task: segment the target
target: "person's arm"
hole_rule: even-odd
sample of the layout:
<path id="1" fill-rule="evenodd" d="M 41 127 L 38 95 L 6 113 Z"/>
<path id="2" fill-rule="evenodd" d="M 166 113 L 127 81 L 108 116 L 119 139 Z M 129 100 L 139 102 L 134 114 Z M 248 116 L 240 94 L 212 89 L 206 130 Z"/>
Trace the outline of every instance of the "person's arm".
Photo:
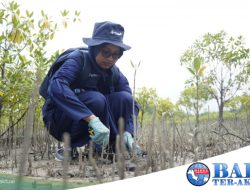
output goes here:
<path id="1" fill-rule="evenodd" d="M 88 122 L 95 117 L 94 115 L 83 102 L 81 102 L 75 94 L 70 88 L 70 86 L 76 79 L 79 75 L 82 69 L 82 63 L 80 63 L 73 59 L 68 59 L 56 72 L 52 78 L 51 81 L 48 92 L 50 97 L 59 108 L 66 112 L 68 116 L 74 120 L 82 120 L 82 119 Z"/>

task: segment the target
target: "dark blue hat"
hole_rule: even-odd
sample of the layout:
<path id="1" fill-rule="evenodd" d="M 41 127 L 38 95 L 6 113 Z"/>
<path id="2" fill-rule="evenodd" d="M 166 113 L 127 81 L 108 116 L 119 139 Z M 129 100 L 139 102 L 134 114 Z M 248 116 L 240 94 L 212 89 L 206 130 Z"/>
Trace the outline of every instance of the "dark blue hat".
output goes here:
<path id="1" fill-rule="evenodd" d="M 123 43 L 124 29 L 120 24 L 113 23 L 108 21 L 103 22 L 95 23 L 94 29 L 93 31 L 92 38 L 83 38 L 84 43 L 85 43 L 89 46 L 94 46 L 99 45 L 104 43 L 108 43 L 121 47 L 125 52 L 125 50 L 129 50 L 131 47 Z"/>

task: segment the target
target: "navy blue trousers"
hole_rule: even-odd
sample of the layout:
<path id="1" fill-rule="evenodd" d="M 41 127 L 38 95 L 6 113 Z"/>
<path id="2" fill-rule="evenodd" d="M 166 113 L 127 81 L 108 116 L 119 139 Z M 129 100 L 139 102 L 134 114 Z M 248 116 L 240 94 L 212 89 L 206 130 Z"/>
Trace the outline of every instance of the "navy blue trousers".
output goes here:
<path id="1" fill-rule="evenodd" d="M 112 93 L 105 96 L 97 91 L 85 91 L 78 94 L 77 95 L 80 101 L 82 101 L 93 113 L 95 115 L 100 118 L 104 125 L 110 129 L 110 143 L 115 142 L 116 136 L 118 133 L 118 121 L 121 116 L 124 120 L 124 129 L 132 134 L 134 133 L 133 118 L 133 99 L 132 95 L 125 91 Z M 50 133 L 60 141 L 64 132 L 69 132 L 71 139 L 71 147 L 79 147 L 84 145 L 88 143 L 90 139 L 88 131 L 88 123 L 84 121 L 74 121 L 68 117 L 65 113 L 58 109 L 54 109 L 53 113 L 51 113 L 50 124 Z M 135 112 L 136 118 L 138 114 L 138 106 L 136 106 Z"/>

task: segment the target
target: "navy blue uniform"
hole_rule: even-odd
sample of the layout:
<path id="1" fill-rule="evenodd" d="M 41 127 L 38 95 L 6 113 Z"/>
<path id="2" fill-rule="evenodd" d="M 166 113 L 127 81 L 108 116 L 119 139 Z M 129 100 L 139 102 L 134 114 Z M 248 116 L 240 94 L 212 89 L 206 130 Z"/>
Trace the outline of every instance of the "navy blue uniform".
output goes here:
<path id="1" fill-rule="evenodd" d="M 130 87 L 128 81 L 124 75 L 118 70 L 118 80 L 114 82 L 112 78 L 113 73 L 109 70 L 100 69 L 93 61 L 91 64 L 91 71 L 88 76 L 84 89 L 72 89 L 71 86 L 76 86 L 75 84 L 80 81 L 77 80 L 82 70 L 83 65 L 78 61 L 70 57 L 56 72 L 51 80 L 48 91 L 48 98 L 47 98 L 43 108 L 43 119 L 50 132 L 56 139 L 61 140 L 63 132 L 68 132 L 71 137 L 71 147 L 81 146 L 89 142 L 90 139 L 88 131 L 88 123 L 83 120 L 85 118 L 93 114 L 100 118 L 104 125 L 110 128 L 110 140 L 111 142 L 115 141 L 116 136 L 118 132 L 117 125 L 118 127 L 118 119 L 123 116 L 125 123 L 125 130 L 132 134 L 134 133 L 133 124 L 133 119 L 132 115 L 133 111 L 132 107 L 133 103 L 133 99 Z M 136 104 L 136 116 L 138 112 L 138 107 Z"/>

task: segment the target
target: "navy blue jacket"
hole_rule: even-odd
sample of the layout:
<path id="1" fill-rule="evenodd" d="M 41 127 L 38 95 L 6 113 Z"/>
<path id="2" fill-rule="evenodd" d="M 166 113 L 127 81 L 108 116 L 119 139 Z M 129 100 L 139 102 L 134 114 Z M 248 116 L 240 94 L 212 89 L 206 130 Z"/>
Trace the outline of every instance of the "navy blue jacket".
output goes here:
<path id="1" fill-rule="evenodd" d="M 73 120 L 78 121 L 92 114 L 93 114 L 83 102 L 81 102 L 73 91 L 70 86 L 75 83 L 78 82 L 77 79 L 80 74 L 82 70 L 83 65 L 78 61 L 72 58 L 69 58 L 56 72 L 53 76 L 50 83 L 48 91 L 49 96 L 51 100 Z M 113 85 L 111 80 L 112 74 L 111 70 L 105 71 L 99 68 L 95 63 L 91 63 L 91 72 L 88 77 L 84 89 L 87 90 L 91 90 L 98 91 L 105 95 L 116 91 L 125 91 L 131 94 L 131 89 L 129 86 L 128 80 L 126 78 L 118 68 L 118 75 L 119 73 L 118 81 Z"/>

